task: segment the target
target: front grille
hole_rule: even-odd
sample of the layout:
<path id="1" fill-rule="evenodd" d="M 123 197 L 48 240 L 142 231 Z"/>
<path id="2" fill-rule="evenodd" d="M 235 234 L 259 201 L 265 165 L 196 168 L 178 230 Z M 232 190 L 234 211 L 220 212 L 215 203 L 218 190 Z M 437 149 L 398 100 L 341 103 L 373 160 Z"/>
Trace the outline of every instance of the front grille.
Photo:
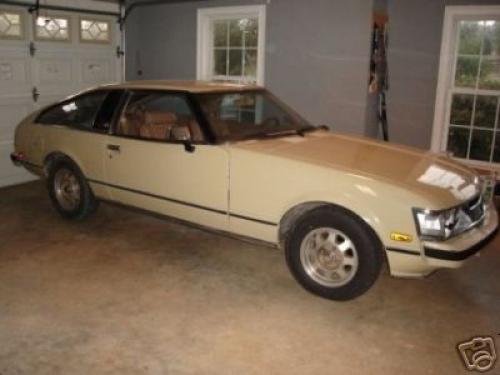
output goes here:
<path id="1" fill-rule="evenodd" d="M 462 210 L 472 223 L 475 223 L 479 221 L 483 218 L 485 213 L 483 199 L 481 195 L 479 195 L 479 196 L 466 203 L 462 208 Z"/>

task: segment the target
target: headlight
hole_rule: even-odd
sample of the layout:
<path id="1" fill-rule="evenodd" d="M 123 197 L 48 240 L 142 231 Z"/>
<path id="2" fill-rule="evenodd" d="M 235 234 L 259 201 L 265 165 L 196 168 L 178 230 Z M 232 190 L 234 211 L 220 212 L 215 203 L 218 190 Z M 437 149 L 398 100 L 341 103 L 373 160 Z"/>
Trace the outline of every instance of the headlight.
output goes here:
<path id="1" fill-rule="evenodd" d="M 421 238 L 436 241 L 443 241 L 462 233 L 478 225 L 483 221 L 485 214 L 485 205 L 481 195 L 464 204 L 450 209 L 438 211 L 433 211 L 422 209 L 413 209 L 417 230 Z"/>
<path id="2" fill-rule="evenodd" d="M 458 210 L 454 208 L 446 211 L 431 211 L 418 209 L 414 209 L 417 228 L 421 237 L 437 240 L 444 240 L 450 237 L 453 230 L 456 226 L 458 221 Z"/>

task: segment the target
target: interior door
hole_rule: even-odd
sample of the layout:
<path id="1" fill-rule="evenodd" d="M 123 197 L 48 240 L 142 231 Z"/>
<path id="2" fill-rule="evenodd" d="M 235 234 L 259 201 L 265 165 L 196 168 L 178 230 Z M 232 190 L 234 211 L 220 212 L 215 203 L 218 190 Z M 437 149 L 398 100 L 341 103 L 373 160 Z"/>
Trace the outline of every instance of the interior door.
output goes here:
<path id="1" fill-rule="evenodd" d="M 155 91 L 132 93 L 122 113 L 115 130 L 115 135 L 108 136 L 107 153 L 105 160 L 106 179 L 105 184 L 109 187 L 112 200 L 217 229 L 227 229 L 228 216 L 229 161 L 226 149 L 220 146 L 203 144 L 203 136 L 184 96 Z M 177 128 L 187 129 L 194 143 L 192 148 L 174 139 Z"/>

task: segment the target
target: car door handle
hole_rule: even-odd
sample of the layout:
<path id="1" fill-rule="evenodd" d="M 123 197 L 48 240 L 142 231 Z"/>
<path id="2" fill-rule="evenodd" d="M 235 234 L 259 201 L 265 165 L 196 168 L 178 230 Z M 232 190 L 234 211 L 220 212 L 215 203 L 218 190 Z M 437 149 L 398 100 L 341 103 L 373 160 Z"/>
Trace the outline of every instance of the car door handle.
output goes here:
<path id="1" fill-rule="evenodd" d="M 107 144 L 107 149 L 111 151 L 120 152 L 120 145 Z"/>

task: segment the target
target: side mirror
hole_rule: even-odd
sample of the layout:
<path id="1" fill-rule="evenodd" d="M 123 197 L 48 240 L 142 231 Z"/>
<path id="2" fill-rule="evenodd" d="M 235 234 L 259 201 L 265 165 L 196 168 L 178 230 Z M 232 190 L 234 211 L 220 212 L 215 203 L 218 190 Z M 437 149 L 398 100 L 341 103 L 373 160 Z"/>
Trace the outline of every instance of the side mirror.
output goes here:
<path id="1" fill-rule="evenodd" d="M 177 126 L 173 128 L 172 129 L 171 138 L 176 141 L 191 142 L 191 134 L 190 130 L 188 126 Z"/>
<path id="2" fill-rule="evenodd" d="M 180 141 L 184 143 L 184 147 L 186 152 L 192 153 L 195 151 L 195 147 L 192 143 L 192 138 L 190 128 L 187 126 L 177 126 L 172 129 L 171 134 L 171 138 L 175 141 Z"/>

